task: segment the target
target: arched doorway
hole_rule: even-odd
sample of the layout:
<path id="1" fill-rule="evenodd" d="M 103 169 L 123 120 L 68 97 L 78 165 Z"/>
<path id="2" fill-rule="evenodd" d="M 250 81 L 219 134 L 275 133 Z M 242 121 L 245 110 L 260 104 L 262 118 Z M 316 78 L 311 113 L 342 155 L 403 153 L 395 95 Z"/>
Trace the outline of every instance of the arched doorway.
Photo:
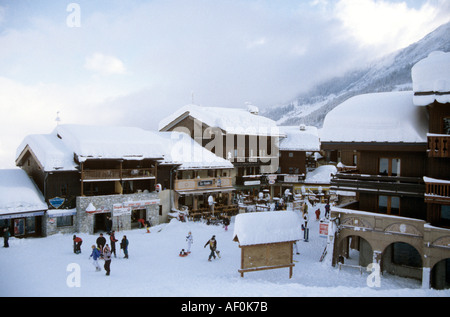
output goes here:
<path id="1" fill-rule="evenodd" d="M 383 253 L 381 261 L 381 268 L 382 272 L 386 272 L 394 275 L 404 277 L 417 279 L 418 280 L 422 280 L 422 258 L 420 254 L 415 247 L 407 243 L 403 242 L 395 242 L 386 247 Z"/>
<path id="2" fill-rule="evenodd" d="M 339 251 L 340 249 L 338 262 L 348 265 L 358 266 L 365 267 L 370 264 L 373 260 L 373 251 L 371 246 L 369 242 L 363 238 L 359 236 L 355 235 L 351 235 L 346 237 L 341 241 Z"/>
<path id="3" fill-rule="evenodd" d="M 435 289 L 450 289 L 450 258 L 447 258 L 442 260 L 435 264 L 432 270 L 431 271 L 431 287 Z"/>

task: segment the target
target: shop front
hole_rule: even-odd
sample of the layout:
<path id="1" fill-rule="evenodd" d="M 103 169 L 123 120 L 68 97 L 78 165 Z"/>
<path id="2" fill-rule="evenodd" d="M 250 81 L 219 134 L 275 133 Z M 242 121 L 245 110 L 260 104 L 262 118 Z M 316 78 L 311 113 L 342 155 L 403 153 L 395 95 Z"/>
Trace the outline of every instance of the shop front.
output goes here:
<path id="1" fill-rule="evenodd" d="M 11 236 L 18 237 L 42 236 L 42 219 L 44 215 L 45 211 L 37 211 L 35 212 L 10 214 L 0 215 L 0 228 L 8 228 Z"/>

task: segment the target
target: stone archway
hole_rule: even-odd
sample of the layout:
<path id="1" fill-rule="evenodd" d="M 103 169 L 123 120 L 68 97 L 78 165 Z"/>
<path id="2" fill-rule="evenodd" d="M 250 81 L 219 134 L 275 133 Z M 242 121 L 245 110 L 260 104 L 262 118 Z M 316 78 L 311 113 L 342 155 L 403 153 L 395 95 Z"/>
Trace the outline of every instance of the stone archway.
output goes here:
<path id="1" fill-rule="evenodd" d="M 442 289 L 450 289 L 450 258 L 447 258 L 440 261 L 434 265 L 431 271 L 431 276 L 430 285 L 432 288 L 441 290 Z"/>
<path id="2" fill-rule="evenodd" d="M 354 266 L 366 267 L 368 265 L 373 262 L 373 250 L 370 242 L 363 237 L 359 235 L 355 234 L 351 234 L 340 238 L 337 245 L 338 249 L 337 256 L 337 262 Z"/>
<path id="3" fill-rule="evenodd" d="M 422 278 L 422 269 L 423 263 L 421 253 L 412 245 L 406 242 L 397 241 L 390 244 L 383 251 L 381 258 L 381 268 L 382 272 L 386 272 L 394 275 L 421 280 Z"/>

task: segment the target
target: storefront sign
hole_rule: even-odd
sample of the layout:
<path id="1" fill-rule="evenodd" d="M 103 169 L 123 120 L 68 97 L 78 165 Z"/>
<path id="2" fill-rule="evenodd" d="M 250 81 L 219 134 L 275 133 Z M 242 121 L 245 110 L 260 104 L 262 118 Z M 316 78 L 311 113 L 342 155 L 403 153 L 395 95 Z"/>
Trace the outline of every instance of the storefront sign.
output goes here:
<path id="1" fill-rule="evenodd" d="M 49 199 L 49 203 L 56 209 L 57 209 L 63 205 L 65 201 L 65 199 L 63 198 L 57 197 L 53 197 L 55 198 Z"/>
<path id="2" fill-rule="evenodd" d="M 113 207 L 113 216 L 131 215 L 131 207 L 124 207 L 123 204 L 114 204 Z"/>
<path id="3" fill-rule="evenodd" d="M 319 235 L 322 237 L 328 237 L 328 232 L 329 222 L 320 222 L 319 227 Z"/>
<path id="4" fill-rule="evenodd" d="M 295 183 L 299 182 L 299 178 L 298 175 L 285 175 L 284 178 L 284 182 L 289 183 Z"/>
<path id="5" fill-rule="evenodd" d="M 204 180 L 202 181 L 198 181 L 198 186 L 211 186 L 213 185 L 213 181 L 211 180 Z"/>
<path id="6" fill-rule="evenodd" d="M 111 211 L 110 209 L 104 206 L 101 206 L 101 207 L 94 210 L 86 210 L 86 212 L 91 214 L 104 213 L 110 213 Z"/>
<path id="7" fill-rule="evenodd" d="M 115 204 L 113 206 L 113 216 L 131 215 L 132 210 L 145 208 L 147 206 L 160 204 L 160 200 L 158 199 L 153 199 L 155 200 L 134 201 L 127 202 Z"/>
<path id="8" fill-rule="evenodd" d="M 255 180 L 253 181 L 245 181 L 244 184 L 245 186 L 260 185 L 261 181 L 259 180 Z"/>
<path id="9" fill-rule="evenodd" d="M 277 175 L 275 174 L 269 174 L 271 175 L 267 175 L 268 183 L 272 185 L 276 183 L 277 177 Z"/>

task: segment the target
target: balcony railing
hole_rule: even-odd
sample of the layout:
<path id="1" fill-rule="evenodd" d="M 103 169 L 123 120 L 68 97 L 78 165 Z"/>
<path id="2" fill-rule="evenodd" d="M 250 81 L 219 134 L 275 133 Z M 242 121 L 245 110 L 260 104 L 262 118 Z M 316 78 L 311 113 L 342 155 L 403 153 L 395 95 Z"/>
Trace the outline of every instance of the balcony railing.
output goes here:
<path id="1" fill-rule="evenodd" d="M 118 180 L 139 179 L 154 179 L 156 174 L 155 168 L 138 168 L 134 169 L 117 169 L 87 170 L 83 170 L 81 175 L 82 181 L 114 181 Z"/>
<path id="2" fill-rule="evenodd" d="M 449 145 L 450 147 L 450 135 L 442 134 L 429 134 L 427 135 L 428 139 L 428 157 L 449 158 L 450 158 Z"/>
<path id="3" fill-rule="evenodd" d="M 382 195 L 401 195 L 417 197 L 423 197 L 425 189 L 422 178 L 418 177 L 383 176 L 377 175 L 355 174 L 350 174 L 338 173 L 331 179 L 331 190 L 339 190 L 359 192 L 372 193 Z"/>
<path id="4" fill-rule="evenodd" d="M 446 180 L 442 180 L 424 177 L 424 179 L 426 186 L 425 198 L 425 202 L 430 203 L 441 203 L 450 204 L 450 181 Z"/>
<path id="5" fill-rule="evenodd" d="M 188 191 L 192 190 L 211 189 L 218 189 L 228 187 L 232 187 L 232 177 L 218 177 L 216 178 L 206 178 L 184 179 L 179 179 L 175 181 L 175 191 Z"/>

